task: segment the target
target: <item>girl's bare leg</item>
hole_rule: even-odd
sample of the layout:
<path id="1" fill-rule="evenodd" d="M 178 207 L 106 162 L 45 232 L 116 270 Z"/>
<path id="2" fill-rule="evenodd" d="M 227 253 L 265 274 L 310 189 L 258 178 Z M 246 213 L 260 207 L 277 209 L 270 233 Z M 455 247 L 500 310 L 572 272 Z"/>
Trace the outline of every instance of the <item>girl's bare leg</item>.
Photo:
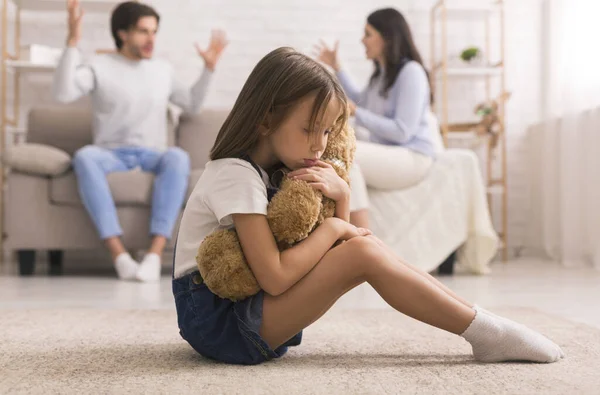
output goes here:
<path id="1" fill-rule="evenodd" d="M 404 265 L 411 269 L 419 274 L 449 295 L 461 303 L 470 308 L 474 308 L 474 305 L 459 296 L 446 286 L 434 277 L 419 268 L 412 265 L 406 262 L 399 257 L 393 252 L 391 248 L 378 238 L 374 237 L 377 243 L 383 248 L 387 250 L 390 254 L 394 255 L 399 262 Z"/>
<path id="2" fill-rule="evenodd" d="M 341 295 L 365 281 L 372 285 L 390 306 L 415 319 L 461 336 L 471 344 L 475 358 L 480 361 L 495 362 L 514 360 L 525 360 L 539 362 L 555 362 L 565 356 L 559 346 L 540 334 L 522 325 L 490 315 L 477 313 L 472 308 L 457 300 L 427 278 L 398 260 L 395 255 L 372 236 L 354 238 L 328 252 L 312 271 L 286 292 L 278 296 L 265 295 L 263 306 L 263 318 L 259 333 L 271 348 L 276 348 L 323 315 Z"/>
<path id="3" fill-rule="evenodd" d="M 354 238 L 333 249 L 326 254 L 313 270 L 286 292 L 277 296 L 264 295 L 263 318 L 260 334 L 273 349 L 277 347 L 322 316 L 342 295 L 361 283 L 366 281 L 395 309 L 415 319 L 456 334 L 462 333 L 472 321 L 475 315 L 475 311 L 456 300 L 416 272 L 400 262 L 387 251 L 381 248 L 373 236 Z"/>

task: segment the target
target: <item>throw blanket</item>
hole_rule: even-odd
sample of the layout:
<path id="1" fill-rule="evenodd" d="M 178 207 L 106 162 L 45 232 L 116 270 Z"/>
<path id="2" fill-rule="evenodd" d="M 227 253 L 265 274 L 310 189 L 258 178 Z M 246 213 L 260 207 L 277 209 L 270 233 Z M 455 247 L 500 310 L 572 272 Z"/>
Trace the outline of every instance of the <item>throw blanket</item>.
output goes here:
<path id="1" fill-rule="evenodd" d="M 374 233 L 394 250 L 397 254 L 408 262 L 428 272 L 434 270 L 455 250 L 459 248 L 457 256 L 457 270 L 478 274 L 490 272 L 488 265 L 497 252 L 498 238 L 493 228 L 488 210 L 486 193 L 476 156 L 471 150 L 451 149 L 440 153 L 427 178 L 419 184 L 409 189 L 397 191 L 388 191 L 369 189 L 371 226 Z"/>

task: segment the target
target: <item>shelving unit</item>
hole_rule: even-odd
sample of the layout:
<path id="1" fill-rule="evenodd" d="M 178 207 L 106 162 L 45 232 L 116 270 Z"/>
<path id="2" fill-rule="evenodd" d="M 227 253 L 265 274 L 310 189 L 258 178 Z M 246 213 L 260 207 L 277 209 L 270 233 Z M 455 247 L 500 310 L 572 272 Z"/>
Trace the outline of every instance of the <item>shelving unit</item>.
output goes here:
<path id="1" fill-rule="evenodd" d="M 2 10 L 0 22 L 1 45 L 0 64 L 0 76 L 2 83 L 0 90 L 0 157 L 4 157 L 6 151 L 7 133 L 7 127 L 19 128 L 20 100 L 20 76 L 25 73 L 46 73 L 54 71 L 56 65 L 34 63 L 21 59 L 21 23 L 22 13 L 34 13 L 38 14 L 53 13 L 64 13 L 66 22 L 66 0 L 2 0 Z M 114 0 L 80 0 L 81 6 L 86 13 L 104 13 L 108 15 L 119 2 Z M 0 174 L 0 259 L 3 259 L 3 243 L 6 237 L 4 230 L 4 205 L 6 169 L 0 160 L 1 169 Z M 9 117 L 8 110 L 9 74 L 12 74 L 12 100 L 13 115 Z M 9 52 L 9 36 L 12 32 L 14 52 Z M 14 29 L 10 33 L 8 26 L 9 22 L 14 22 Z"/>
<path id="2" fill-rule="evenodd" d="M 44 64 L 34 63 L 26 61 L 12 60 L 8 60 L 5 62 L 8 72 L 16 73 L 35 72 L 53 72 L 57 66 L 50 64 Z"/>
<path id="3" fill-rule="evenodd" d="M 508 224 L 507 173 L 505 119 L 505 67 L 504 63 L 505 39 L 504 0 L 483 0 L 473 1 L 440 0 L 431 8 L 431 76 L 433 83 L 441 87 L 441 94 L 436 99 L 437 108 L 432 108 L 438 116 L 445 144 L 457 138 L 463 140 L 471 138 L 474 143 L 471 147 L 480 146 L 481 142 L 487 145 L 486 169 L 485 171 L 487 182 L 486 188 L 490 210 L 493 215 L 492 205 L 499 199 L 501 206 L 501 228 L 498 232 L 500 237 L 503 261 L 508 259 L 507 241 Z M 486 100 L 496 99 L 498 103 L 498 115 L 502 127 L 499 133 L 497 147 L 493 146 L 490 138 L 484 138 L 471 130 L 458 130 L 449 123 L 449 80 L 458 78 L 476 81 L 483 79 L 485 83 L 485 94 Z M 471 21 L 484 22 L 485 45 L 483 49 L 484 55 L 483 65 L 471 66 L 465 63 L 464 67 L 449 65 L 448 40 L 448 22 L 451 18 L 467 22 Z M 492 63 L 490 56 L 492 46 L 491 37 L 491 17 L 499 17 L 499 59 Z M 494 175 L 495 160 L 499 161 L 500 175 Z M 499 82 L 496 95 L 492 95 L 492 82 Z M 465 43 L 466 47 L 472 43 Z"/>

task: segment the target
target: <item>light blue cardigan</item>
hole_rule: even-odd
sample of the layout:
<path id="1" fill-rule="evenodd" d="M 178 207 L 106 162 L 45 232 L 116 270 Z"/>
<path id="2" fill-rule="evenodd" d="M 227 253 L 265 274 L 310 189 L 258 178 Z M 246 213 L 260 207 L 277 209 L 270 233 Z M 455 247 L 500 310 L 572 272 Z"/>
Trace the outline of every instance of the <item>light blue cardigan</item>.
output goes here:
<path id="1" fill-rule="evenodd" d="M 361 91 L 357 88 L 346 71 L 340 70 L 337 74 L 339 80 L 349 98 L 356 103 L 356 116 L 357 125 L 362 126 L 369 130 L 371 142 L 387 145 L 397 145 L 405 147 L 433 158 L 436 156 L 434 138 L 431 134 L 427 115 L 430 105 L 430 88 L 426 73 L 422 66 L 416 61 L 409 61 L 402 68 L 393 85 L 388 91 L 386 97 L 381 96 L 380 92 L 384 80 L 381 74 L 374 82 Z"/>

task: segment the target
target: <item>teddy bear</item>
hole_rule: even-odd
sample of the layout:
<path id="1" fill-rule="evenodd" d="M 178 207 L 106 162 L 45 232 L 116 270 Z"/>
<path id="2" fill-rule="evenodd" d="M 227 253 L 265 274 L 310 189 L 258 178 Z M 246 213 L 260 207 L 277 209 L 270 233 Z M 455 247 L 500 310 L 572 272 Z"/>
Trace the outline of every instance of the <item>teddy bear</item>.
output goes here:
<path id="1" fill-rule="evenodd" d="M 318 191 L 309 186 L 307 182 L 300 180 L 292 180 L 284 175 L 291 170 L 285 168 L 272 176 L 271 180 L 276 177 L 279 188 L 269 203 L 267 210 L 267 219 L 280 251 L 284 250 L 303 240 L 327 218 L 332 217 L 335 211 L 335 202 L 324 196 Z M 205 284 L 217 296 L 235 301 L 239 301 L 256 294 L 260 291 L 260 287 L 245 258 L 236 232 L 233 228 L 214 231 L 201 242 L 196 258 L 197 266 Z M 340 177 L 350 185 L 349 174 L 354 157 L 356 142 L 354 131 L 346 122 L 339 132 L 331 135 L 321 159 L 332 166 Z"/>

